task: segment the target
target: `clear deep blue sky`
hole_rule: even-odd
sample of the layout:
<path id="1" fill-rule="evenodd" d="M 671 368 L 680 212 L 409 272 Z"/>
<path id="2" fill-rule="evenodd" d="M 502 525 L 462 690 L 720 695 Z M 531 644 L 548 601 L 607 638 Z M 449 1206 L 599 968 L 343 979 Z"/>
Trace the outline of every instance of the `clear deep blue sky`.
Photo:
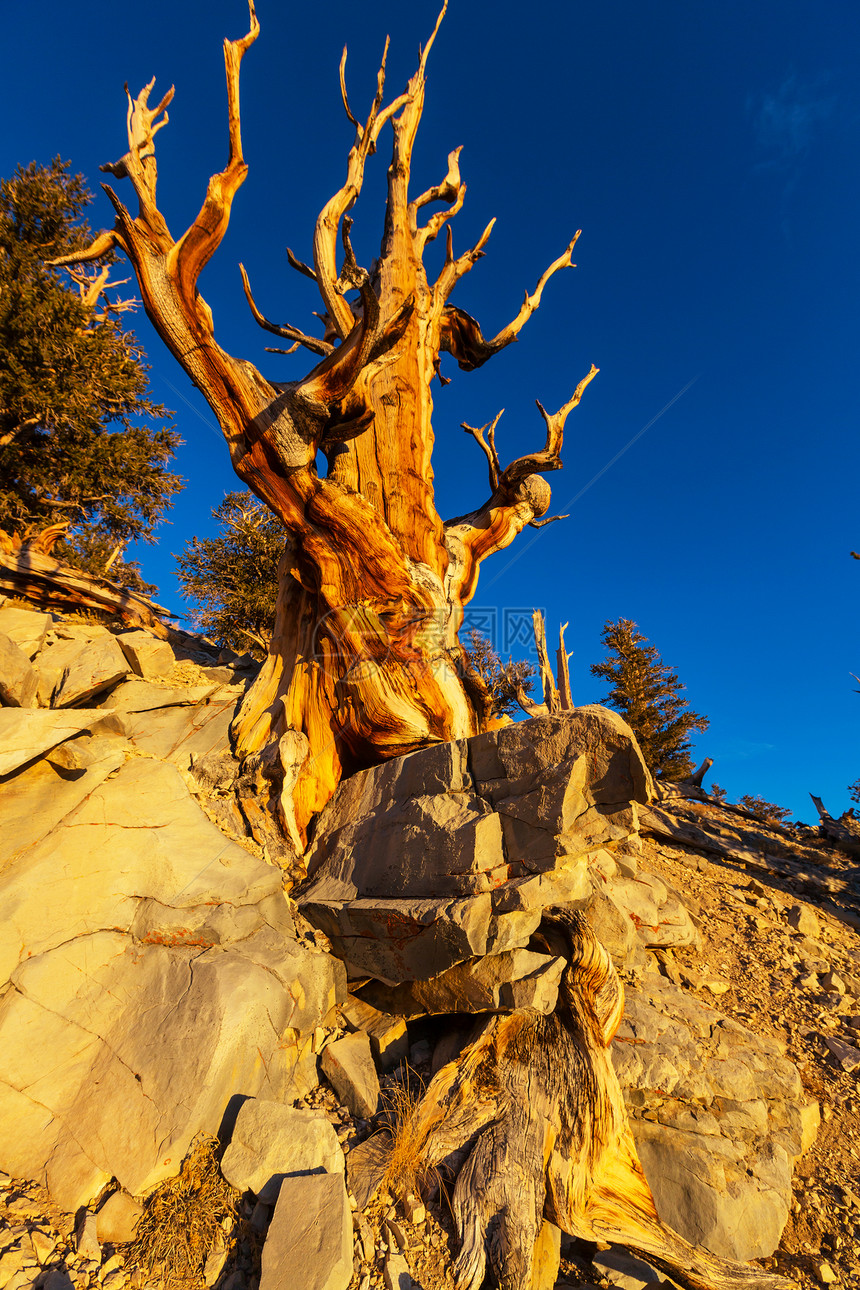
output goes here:
<path id="1" fill-rule="evenodd" d="M 431 58 L 426 115 L 416 153 L 415 183 L 423 188 L 443 177 L 447 152 L 460 143 L 469 192 L 453 230 L 459 251 L 475 240 L 491 215 L 499 216 L 487 253 L 453 298 L 495 333 L 579 226 L 578 267 L 554 278 L 520 341 L 474 374 L 460 374 L 435 396 L 437 502 L 443 516 L 473 509 L 487 490 L 484 460 L 458 424 L 482 424 L 504 405 L 498 437 L 506 461 L 539 444 L 542 426 L 532 400 L 558 407 L 594 360 L 602 371 L 567 424 L 563 471 L 551 477 L 555 507 L 572 515 L 486 562 L 474 604 L 490 610 L 545 608 L 551 637 L 566 619 L 576 701 L 601 697 L 587 667 L 600 656 L 604 620 L 631 617 L 679 672 L 694 707 L 712 720 L 696 751 L 715 757 L 714 775 L 732 797 L 758 792 L 810 820 L 810 789 L 836 814 L 849 804 L 846 785 L 860 774 L 858 616 L 860 526 L 857 413 L 860 6 L 853 0 L 777 0 L 530 5 L 453 0 Z M 268 356 L 242 296 L 236 262 L 244 260 L 264 313 L 311 328 L 315 289 L 288 268 L 284 247 L 309 260 L 313 218 L 341 181 L 352 132 L 340 106 L 336 65 L 347 42 L 350 99 L 367 110 L 384 35 L 390 32 L 389 90 L 399 93 L 435 20 L 437 1 L 309 4 L 258 0 L 262 34 L 242 65 L 243 135 L 250 176 L 237 198 L 230 233 L 201 280 L 221 345 L 279 379 L 296 378 L 313 360 Z M 175 235 L 196 215 L 208 177 L 227 156 L 221 39 L 248 30 L 243 0 L 149 0 L 143 5 L 45 3 L 3 7 L 1 172 L 60 153 L 97 188 L 99 166 L 126 151 L 124 81 L 135 91 L 156 74 L 156 93 L 176 84 L 169 126 L 157 136 L 161 206 Z M 137 552 L 166 604 L 181 610 L 170 558 L 190 536 L 210 532 L 210 510 L 236 482 L 211 414 L 140 314 L 135 325 L 150 357 L 154 395 L 173 408 L 184 441 L 177 466 L 188 482 L 156 547 Z M 366 263 L 378 247 L 389 135 L 384 137 L 355 214 L 354 241 Z M 696 382 L 574 503 L 591 479 L 691 381 Z M 97 228 L 112 222 L 101 192 L 90 218 Z"/>

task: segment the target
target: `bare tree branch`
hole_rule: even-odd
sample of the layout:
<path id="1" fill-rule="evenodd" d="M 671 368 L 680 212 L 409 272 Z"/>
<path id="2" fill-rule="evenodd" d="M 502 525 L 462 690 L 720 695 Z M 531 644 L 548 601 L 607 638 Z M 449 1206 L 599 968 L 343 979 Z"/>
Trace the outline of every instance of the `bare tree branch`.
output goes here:
<path id="1" fill-rule="evenodd" d="M 326 341 L 307 335 L 289 324 L 274 324 L 264 317 L 254 301 L 247 273 L 244 267 L 240 262 L 239 267 L 245 295 L 255 321 L 264 329 L 283 338 L 297 342 L 291 350 L 267 350 L 267 352 L 292 353 L 297 347 L 302 345 L 313 352 L 323 356 L 330 354 L 334 347 Z"/>
<path id="2" fill-rule="evenodd" d="M 440 320 L 440 348 L 454 356 L 462 370 L 475 370 L 496 353 L 517 339 L 522 328 L 539 306 L 544 288 L 551 277 L 562 268 L 572 267 L 572 251 L 581 233 L 581 229 L 576 234 L 564 253 L 549 266 L 539 280 L 534 292 L 526 295 L 523 304 L 515 318 L 491 340 L 485 339 L 477 321 L 464 311 L 454 306 L 446 305 Z M 435 287 L 438 299 L 445 302 L 458 279 L 471 267 L 489 235 L 491 224 L 476 248 L 458 261 L 446 264 Z M 464 268 L 463 261 L 474 257 Z"/>
<path id="3" fill-rule="evenodd" d="M 501 473 L 501 467 L 494 439 L 495 429 L 505 409 L 501 409 L 494 419 L 479 429 L 472 427 L 465 423 L 461 423 L 462 429 L 471 435 L 479 445 L 487 458 L 489 467 L 489 480 L 491 493 L 495 493 L 498 487 Z M 487 435 L 486 441 L 484 437 L 485 431 Z"/>

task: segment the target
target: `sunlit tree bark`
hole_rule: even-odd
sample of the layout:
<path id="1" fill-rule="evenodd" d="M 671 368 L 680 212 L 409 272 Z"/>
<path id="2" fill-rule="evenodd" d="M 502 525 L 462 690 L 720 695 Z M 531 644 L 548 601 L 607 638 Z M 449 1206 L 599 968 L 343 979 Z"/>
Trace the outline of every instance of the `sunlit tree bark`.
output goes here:
<path id="1" fill-rule="evenodd" d="M 344 109 L 355 131 L 343 185 L 323 207 L 314 229 L 312 266 L 290 257 L 293 267 L 317 283 L 327 330 L 323 339 L 265 318 L 242 269 L 246 296 L 258 324 L 319 360 L 303 380 L 283 383 L 267 379 L 250 363 L 225 353 L 215 339 L 211 312 L 197 289 L 198 276 L 226 233 L 233 199 L 247 173 L 240 132 L 239 75 L 242 58 L 258 36 L 259 25 L 251 2 L 249 34 L 224 44 L 230 121 L 227 168 L 210 179 L 202 209 L 181 237 L 174 238 L 157 206 L 155 136 L 166 123 L 172 89 L 151 109 L 152 83 L 128 101 L 128 152 L 103 170 L 131 182 L 139 206 L 136 216 L 105 186 L 116 213 L 115 227 L 99 235 L 77 263 L 120 247 L 134 266 L 145 308 L 161 338 L 208 400 L 225 435 L 235 472 L 278 516 L 288 531 L 276 626 L 269 654 L 234 726 L 239 752 L 251 753 L 278 738 L 296 814 L 285 822 L 300 837 L 343 773 L 433 743 L 480 732 L 491 708 L 485 688 L 467 666 L 458 637 L 464 604 L 474 595 L 481 560 L 510 544 L 526 525 L 546 523 L 551 492 L 542 475 L 559 468 L 565 419 L 598 369 L 592 367 L 566 404 L 552 416 L 539 406 L 546 428 L 545 446 L 502 467 L 492 438 L 496 422 L 472 433 L 488 458 L 488 498 L 471 513 L 444 523 L 434 507 L 432 388 L 441 352 L 451 353 L 463 370 L 473 370 L 516 339 L 554 273 L 569 265 L 578 234 L 542 276 L 511 322 L 489 340 L 473 318 L 449 302 L 454 287 L 484 253 L 492 221 L 473 248 L 455 256 L 449 223 L 463 205 L 465 190 L 455 149 L 440 183 L 415 196 L 409 193 L 412 152 L 424 104 L 426 67 L 444 9 L 403 94 L 384 102 L 385 55 L 370 110 L 363 119 L 353 114 L 345 86 L 346 51 L 339 68 Z M 381 252 L 370 273 L 356 262 L 350 239 L 350 211 L 361 191 L 366 163 L 387 126 L 394 135 Z M 426 246 L 444 230 L 448 242 L 443 268 L 431 283 L 422 260 Z M 320 452 L 328 462 L 325 475 L 316 468 Z"/>

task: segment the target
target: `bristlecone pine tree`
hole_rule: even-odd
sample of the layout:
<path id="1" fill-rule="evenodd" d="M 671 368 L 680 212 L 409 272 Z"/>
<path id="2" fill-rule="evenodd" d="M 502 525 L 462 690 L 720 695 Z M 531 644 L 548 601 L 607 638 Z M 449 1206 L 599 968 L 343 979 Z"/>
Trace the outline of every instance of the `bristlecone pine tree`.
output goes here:
<path id="1" fill-rule="evenodd" d="M 645 760 L 653 774 L 659 778 L 677 780 L 689 775 L 693 768 L 689 735 L 696 730 L 704 732 L 710 720 L 692 710 L 683 695 L 684 688 L 676 673 L 664 664 L 655 646 L 651 645 L 632 620 L 620 619 L 603 625 L 602 640 L 608 651 L 605 661 L 591 666 L 591 673 L 609 683 L 611 688 L 604 701 L 621 713 L 634 731 Z"/>
<path id="2" fill-rule="evenodd" d="M 410 194 L 411 155 L 424 104 L 426 66 L 439 21 L 403 94 L 384 104 L 384 56 L 375 94 L 366 118 L 356 117 L 346 94 L 345 55 L 339 72 L 344 109 L 355 131 L 343 185 L 325 204 L 314 227 L 311 265 L 289 256 L 294 269 L 317 284 L 326 324 L 322 338 L 266 320 L 243 273 L 247 301 L 260 327 L 316 355 L 317 363 L 302 381 L 279 383 L 224 351 L 214 338 L 212 314 L 197 289 L 198 276 L 225 236 L 233 200 L 247 173 L 240 133 L 239 63 L 260 32 L 252 3 L 249 34 L 225 43 L 229 124 L 229 161 L 210 181 L 202 208 L 179 239 L 173 238 L 157 205 L 155 135 L 164 124 L 172 89 L 151 109 L 151 84 L 128 104 L 128 152 L 104 170 L 131 183 L 139 208 L 134 216 L 108 186 L 117 221 L 82 253 L 62 256 L 58 264 L 94 260 L 119 247 L 133 264 L 145 308 L 165 343 L 210 403 L 226 438 L 235 472 L 281 521 L 291 538 L 281 564 L 276 625 L 265 664 L 233 727 L 239 754 L 249 754 L 278 737 L 282 761 L 296 783 L 293 794 L 299 830 L 324 805 L 343 773 L 437 742 L 471 735 L 483 729 L 492 706 L 486 687 L 468 666 L 458 637 L 463 606 L 474 595 L 480 561 L 510 544 L 526 525 L 546 524 L 551 490 L 541 475 L 560 468 L 564 423 L 598 369 L 592 367 L 564 406 L 551 415 L 538 405 L 547 430 L 544 446 L 502 467 L 492 437 L 498 418 L 481 429 L 467 428 L 489 463 L 489 496 L 474 511 L 444 524 L 434 506 L 431 460 L 433 444 L 431 385 L 445 351 L 465 370 L 474 370 L 512 342 L 538 307 L 549 277 L 571 264 L 575 239 L 547 269 L 510 324 L 487 339 L 476 320 L 449 301 L 455 286 L 484 253 L 492 221 L 473 247 L 455 256 L 449 223 L 466 196 L 455 149 L 439 184 Z M 368 160 L 387 126 L 394 134 L 381 251 L 370 273 L 357 264 L 350 240 L 351 210 L 360 193 Z M 436 281 L 429 281 L 423 261 L 425 248 L 444 231 L 448 250 Z M 328 463 L 324 476 L 316 468 L 320 452 Z"/>
<path id="3" fill-rule="evenodd" d="M 44 263 L 47 256 L 72 256 L 91 241 L 91 229 L 79 218 L 92 199 L 81 177 L 69 174 L 69 165 L 57 158 L 46 168 L 32 163 L 0 183 L 0 529 L 18 538 L 42 539 L 42 550 L 57 544 L 55 554 L 79 568 L 101 575 L 108 565 L 112 580 L 142 587 L 137 566 L 122 559 L 127 542 L 149 538 L 182 481 L 166 469 L 180 440 L 171 428 L 157 424 L 168 414 L 147 397 L 148 383 L 140 349 L 132 333 L 123 330 L 116 313 L 129 305 L 107 297 L 109 264 L 117 257 L 107 256 L 100 272 L 77 272 L 72 283 Z"/>
<path id="4" fill-rule="evenodd" d="M 218 643 L 243 652 L 249 650 L 257 657 L 265 657 L 273 632 L 278 590 L 278 566 L 285 547 L 286 535 L 283 525 L 271 511 L 246 490 L 229 493 L 212 514 L 221 529 L 216 537 L 203 539 L 193 538 L 176 558 L 178 577 L 184 596 L 197 606 L 192 615 L 195 625 Z"/>

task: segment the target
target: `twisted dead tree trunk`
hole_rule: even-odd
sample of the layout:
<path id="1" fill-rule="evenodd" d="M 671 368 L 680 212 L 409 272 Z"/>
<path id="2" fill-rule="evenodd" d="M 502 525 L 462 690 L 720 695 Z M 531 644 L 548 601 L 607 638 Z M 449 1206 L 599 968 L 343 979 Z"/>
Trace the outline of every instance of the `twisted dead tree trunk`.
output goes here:
<path id="1" fill-rule="evenodd" d="M 122 249 L 134 267 L 145 309 L 164 342 L 211 405 L 225 436 L 236 473 L 282 521 L 290 536 L 271 651 L 234 727 L 239 753 L 251 753 L 277 738 L 292 792 L 293 825 L 300 835 L 346 771 L 483 729 L 490 708 L 484 686 L 467 668 L 458 636 L 463 607 L 474 594 L 481 560 L 511 543 L 525 525 L 546 523 L 551 491 L 541 475 L 559 468 L 565 420 L 597 371 L 593 366 L 566 404 L 552 416 L 539 405 L 546 427 L 545 446 L 502 468 L 489 427 L 473 432 L 490 461 L 490 496 L 472 512 L 444 523 L 435 510 L 431 461 L 433 443 L 431 386 L 444 351 L 469 372 L 517 339 L 553 273 L 570 265 L 576 237 L 543 275 L 512 321 L 489 340 L 473 318 L 449 302 L 455 286 L 484 253 L 492 220 L 473 248 L 455 256 L 449 220 L 461 209 L 465 193 L 455 149 L 442 182 L 415 196 L 409 194 L 412 152 L 424 104 L 426 65 L 445 7 L 403 94 L 384 103 L 385 54 L 371 108 L 364 120 L 353 114 L 345 86 L 345 51 L 339 74 L 345 112 L 355 131 L 343 185 L 324 206 L 315 224 L 311 265 L 290 254 L 291 266 L 315 283 L 324 305 L 325 334 L 321 338 L 265 317 L 242 270 L 247 300 L 260 327 L 319 359 L 301 381 L 278 382 L 224 351 L 215 340 L 211 313 L 197 289 L 198 277 L 227 231 L 232 202 L 247 173 L 240 132 L 239 76 L 241 60 L 260 32 L 251 0 L 249 34 L 225 44 L 229 121 L 229 159 L 225 169 L 212 177 L 200 212 L 180 238 L 174 238 L 157 206 L 155 136 L 166 123 L 172 89 L 151 109 L 152 82 L 128 102 L 128 152 L 103 170 L 131 182 L 139 209 L 134 216 L 107 185 L 117 222 L 82 254 L 56 263 L 96 260 L 111 248 Z M 361 191 L 366 163 L 389 124 L 394 138 L 381 252 L 371 273 L 357 264 L 350 241 L 351 211 Z M 423 264 L 424 248 L 444 230 L 448 238 L 444 266 L 432 283 Z M 316 469 L 320 451 L 328 462 L 324 477 Z"/>
<path id="2" fill-rule="evenodd" d="M 720 1259 L 692 1246 L 660 1221 L 637 1154 L 609 1049 L 624 1009 L 623 987 L 609 957 L 580 914 L 559 906 L 546 912 L 539 931 L 548 952 L 567 958 L 557 1008 L 549 1017 L 527 1012 L 491 1017 L 478 1039 L 435 1075 L 417 1111 L 413 1135 L 424 1166 L 456 1175 L 452 1201 L 462 1247 L 453 1271 L 459 1290 L 480 1290 L 488 1267 L 501 1290 L 523 1290 L 531 1284 L 534 1250 L 545 1218 L 572 1236 L 592 1241 L 619 1243 L 640 1254 L 690 1290 L 786 1290 L 789 1282 L 756 1266 Z"/>

